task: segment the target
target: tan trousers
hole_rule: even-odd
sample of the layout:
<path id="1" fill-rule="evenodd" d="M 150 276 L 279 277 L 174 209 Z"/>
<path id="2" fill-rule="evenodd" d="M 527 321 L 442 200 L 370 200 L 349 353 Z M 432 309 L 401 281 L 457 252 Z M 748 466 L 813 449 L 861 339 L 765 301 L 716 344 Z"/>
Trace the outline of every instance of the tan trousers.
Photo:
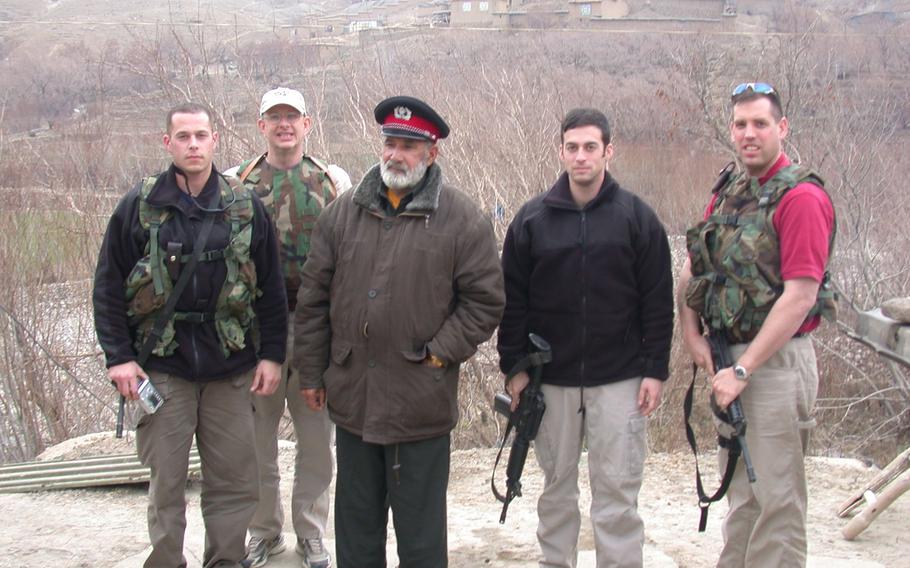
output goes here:
<path id="1" fill-rule="evenodd" d="M 143 416 L 137 426 L 137 447 L 140 460 L 152 470 L 149 490 L 148 529 L 153 550 L 144 564 L 145 568 L 165 568 L 186 567 L 186 560 L 183 554 L 185 526 L 185 492 L 190 448 L 195 436 L 201 461 L 202 477 L 201 504 L 205 530 L 204 568 L 237 567 L 245 555 L 245 530 L 255 510 L 258 492 L 258 482 L 253 431 L 253 415 L 250 389 L 253 371 L 227 379 L 203 383 L 190 382 L 173 375 L 151 372 L 151 379 L 166 401 L 156 414 Z"/>
<path id="2" fill-rule="evenodd" d="M 810 431 L 815 423 L 812 416 L 818 387 L 818 377 L 815 353 L 809 337 L 802 337 L 791 340 L 750 377 L 748 385 L 740 397 L 747 422 L 746 438 L 757 480 L 753 485 L 749 483 L 741 459 L 738 464 L 727 495 L 730 507 L 723 524 L 724 545 L 718 564 L 722 568 L 776 568 L 805 567 L 807 551 L 806 522 L 808 500 L 804 462 Z M 736 359 L 747 349 L 745 344 L 731 346 L 732 356 Z M 721 473 L 726 466 L 727 450 L 721 450 L 719 457 Z M 719 422 L 718 427 L 722 434 L 729 435 L 729 427 Z"/>
<path id="3" fill-rule="evenodd" d="M 296 439 L 295 472 L 291 503 L 293 525 L 299 543 L 307 538 L 324 537 L 330 505 L 329 487 L 334 473 L 333 437 L 334 427 L 326 410 L 311 411 L 300 394 L 298 375 L 285 364 L 282 369 L 283 380 L 274 394 L 267 397 L 254 397 L 256 442 L 260 481 L 260 500 L 249 529 L 251 535 L 270 539 L 282 532 L 284 516 L 279 487 L 280 477 L 277 461 L 278 451 L 278 430 L 286 403 L 293 423 Z M 294 326 L 289 325 L 287 361 L 293 361 Z"/>
<path id="4" fill-rule="evenodd" d="M 642 481 L 643 466 L 647 453 L 646 420 L 638 411 L 637 398 L 641 380 L 637 378 L 597 387 L 576 388 L 542 385 L 546 407 L 540 430 L 534 442 L 536 456 L 545 476 L 545 487 L 538 501 L 539 524 L 537 534 L 542 554 L 539 566 L 549 568 L 575 568 L 577 561 L 577 545 L 581 518 L 579 509 L 578 466 L 583 445 L 586 441 L 592 500 L 590 515 L 592 521 L 598 567 L 642 567 L 643 523 L 637 512 L 637 500 Z"/>

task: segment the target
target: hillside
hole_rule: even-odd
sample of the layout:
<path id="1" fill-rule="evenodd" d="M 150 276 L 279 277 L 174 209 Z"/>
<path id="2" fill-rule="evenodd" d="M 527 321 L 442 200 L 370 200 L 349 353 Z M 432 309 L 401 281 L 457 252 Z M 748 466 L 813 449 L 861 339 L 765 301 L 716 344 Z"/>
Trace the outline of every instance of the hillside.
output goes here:
<path id="1" fill-rule="evenodd" d="M 204 24 L 210 33 L 238 34 L 243 39 L 262 39 L 289 32 L 282 27 L 298 28 L 293 34 L 310 29 L 324 35 L 327 21 L 376 20 L 387 26 L 428 25 L 432 13 L 460 3 L 441 0 L 236 0 L 172 0 L 168 2 L 145 0 L 7 0 L 0 8 L 0 58 L 28 54 L 61 55 L 60 49 L 68 43 L 84 41 L 90 43 L 124 42 L 139 36 L 158 33 L 160 27 L 173 24 Z M 741 31 L 757 32 L 774 31 L 796 16 L 810 20 L 821 29 L 840 31 L 905 31 L 910 20 L 910 0 L 797 0 L 790 2 L 771 0 L 739 0 L 736 28 Z M 627 0 L 623 11 L 630 17 L 682 18 L 721 17 L 721 1 L 713 8 L 704 8 L 705 2 L 674 2 L 666 0 Z M 568 9 L 565 0 L 528 0 L 513 3 L 513 9 L 531 12 Z M 607 17 L 613 12 L 605 8 Z"/>

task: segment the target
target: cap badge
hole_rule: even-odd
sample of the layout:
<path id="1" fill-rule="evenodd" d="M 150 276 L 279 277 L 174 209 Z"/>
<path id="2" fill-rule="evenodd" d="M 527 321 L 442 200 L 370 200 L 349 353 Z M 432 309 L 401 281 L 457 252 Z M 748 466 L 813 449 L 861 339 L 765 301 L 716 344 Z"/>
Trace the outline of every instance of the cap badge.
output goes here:
<path id="1" fill-rule="evenodd" d="M 394 115 L 396 119 L 407 121 L 411 119 L 412 115 L 412 111 L 407 107 L 403 106 L 399 106 L 394 108 Z"/>

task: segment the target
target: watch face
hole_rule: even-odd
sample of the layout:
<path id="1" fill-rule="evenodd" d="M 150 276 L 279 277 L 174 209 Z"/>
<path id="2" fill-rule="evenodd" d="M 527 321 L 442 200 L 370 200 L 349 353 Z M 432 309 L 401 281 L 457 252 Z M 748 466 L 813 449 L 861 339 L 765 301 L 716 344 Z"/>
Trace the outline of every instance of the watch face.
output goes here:
<path id="1" fill-rule="evenodd" d="M 741 366 L 734 366 L 734 373 L 736 378 L 741 380 L 745 380 L 748 378 L 748 374 L 745 368 Z"/>

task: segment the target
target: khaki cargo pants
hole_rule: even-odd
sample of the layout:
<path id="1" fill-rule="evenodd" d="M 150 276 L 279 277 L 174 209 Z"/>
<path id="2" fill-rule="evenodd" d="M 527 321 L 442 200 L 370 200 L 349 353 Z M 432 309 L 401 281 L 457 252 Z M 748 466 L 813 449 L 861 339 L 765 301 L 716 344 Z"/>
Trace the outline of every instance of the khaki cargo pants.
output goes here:
<path id="1" fill-rule="evenodd" d="M 201 461 L 202 477 L 201 505 L 205 531 L 204 568 L 235 568 L 245 556 L 245 533 L 258 501 L 258 477 L 254 445 L 253 416 L 250 388 L 253 370 L 227 379 L 203 383 L 190 382 L 173 375 L 151 372 L 151 379 L 165 399 L 165 404 L 153 415 L 143 416 L 137 427 L 137 448 L 141 462 L 151 469 L 148 512 L 148 527 L 152 550 L 144 564 L 145 568 L 165 568 L 186 567 L 186 560 L 183 554 L 185 527 L 185 494 L 190 448 L 195 436 Z"/>
<path id="2" fill-rule="evenodd" d="M 541 426 L 534 443 L 537 459 L 545 475 L 545 487 L 538 501 L 539 524 L 537 534 L 542 554 L 539 566 L 549 568 L 575 568 L 580 524 L 578 475 L 580 455 L 585 441 L 588 449 L 588 466 L 592 491 L 591 515 L 598 568 L 617 567 L 642 567 L 643 523 L 637 511 L 637 500 L 642 481 L 643 467 L 647 454 L 646 419 L 639 413 L 637 401 L 641 378 L 634 378 L 603 386 L 579 388 L 542 385 L 546 408 Z M 585 412 L 578 412 L 583 404 Z"/>
<path id="3" fill-rule="evenodd" d="M 748 482 L 742 460 L 738 463 L 727 496 L 730 507 L 723 524 L 724 546 L 718 563 L 719 567 L 779 568 L 802 567 L 806 565 L 807 543 L 806 531 L 807 491 L 804 461 L 811 429 L 815 423 L 812 416 L 818 388 L 818 374 L 814 349 L 808 337 L 793 338 L 750 377 L 748 385 L 740 397 L 747 422 L 746 438 L 757 480 L 753 485 Z M 731 345 L 732 356 L 736 359 L 746 350 L 747 344 Z M 726 465 L 727 450 L 720 450 L 719 457 L 721 473 Z M 725 436 L 729 434 L 729 426 L 718 422 L 719 431 Z"/>
<path id="4" fill-rule="evenodd" d="M 283 379 L 275 393 L 266 397 L 254 397 L 256 442 L 260 481 L 260 501 L 250 526 L 250 535 L 270 539 L 282 532 L 284 516 L 279 487 L 280 477 L 278 465 L 278 431 L 286 402 L 293 424 L 296 440 L 295 471 L 291 503 L 293 526 L 299 542 L 308 538 L 324 538 L 330 504 L 329 487 L 333 477 L 335 460 L 333 452 L 334 427 L 325 408 L 319 411 L 310 410 L 300 393 L 298 375 L 290 370 L 288 362 L 293 361 L 294 325 L 289 324 L 287 359 L 282 368 Z"/>

